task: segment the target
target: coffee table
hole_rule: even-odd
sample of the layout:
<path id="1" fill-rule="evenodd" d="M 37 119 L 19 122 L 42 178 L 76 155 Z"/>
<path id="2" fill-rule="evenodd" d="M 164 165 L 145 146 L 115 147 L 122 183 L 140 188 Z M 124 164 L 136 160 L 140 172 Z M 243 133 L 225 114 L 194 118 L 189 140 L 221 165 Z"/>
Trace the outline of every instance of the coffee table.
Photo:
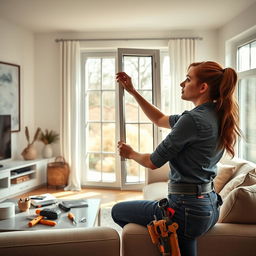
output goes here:
<path id="1" fill-rule="evenodd" d="M 96 224 L 100 225 L 100 199 L 86 199 L 87 203 L 88 203 L 88 207 L 71 208 L 72 209 L 68 212 L 60 211 L 62 212 L 60 216 L 56 221 L 57 225 L 53 226 L 49 226 L 38 224 L 32 227 L 28 227 L 28 223 L 32 217 L 38 216 L 35 213 L 36 209 L 52 208 L 56 208 L 59 202 L 64 201 L 64 199 L 57 199 L 57 203 L 53 205 L 40 208 L 35 208 L 31 207 L 28 211 L 24 212 L 19 212 L 17 205 L 17 198 L 16 201 L 12 200 L 5 200 L 9 201 L 16 202 L 15 211 L 15 216 L 11 218 L 3 220 L 0 220 L 0 232 L 7 231 L 32 230 L 54 229 L 75 228 L 79 228 L 92 227 L 96 225 Z M 71 220 L 67 216 L 69 212 L 73 213 L 76 219 L 77 224 L 73 224 Z M 79 220 L 84 217 L 86 218 L 86 222 L 79 222 Z"/>

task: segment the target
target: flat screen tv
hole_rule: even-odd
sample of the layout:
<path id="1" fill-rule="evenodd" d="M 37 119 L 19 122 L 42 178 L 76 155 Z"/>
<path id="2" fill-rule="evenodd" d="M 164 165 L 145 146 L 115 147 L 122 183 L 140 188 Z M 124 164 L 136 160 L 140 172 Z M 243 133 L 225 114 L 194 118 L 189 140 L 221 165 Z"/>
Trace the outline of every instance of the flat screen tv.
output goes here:
<path id="1" fill-rule="evenodd" d="M 0 168 L 1 166 L 1 161 L 3 160 L 10 159 L 11 157 L 11 115 L 0 115 Z"/>

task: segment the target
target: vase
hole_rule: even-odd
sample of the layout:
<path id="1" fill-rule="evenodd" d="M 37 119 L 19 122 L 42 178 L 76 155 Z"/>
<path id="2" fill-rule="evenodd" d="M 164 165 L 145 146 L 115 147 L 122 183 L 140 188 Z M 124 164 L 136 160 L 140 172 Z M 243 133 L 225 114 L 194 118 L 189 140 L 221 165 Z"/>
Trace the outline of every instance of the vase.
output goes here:
<path id="1" fill-rule="evenodd" d="M 51 158 L 53 155 L 53 150 L 51 144 L 47 144 L 43 147 L 42 154 L 44 158 Z"/>
<path id="2" fill-rule="evenodd" d="M 24 160 L 32 160 L 36 159 L 37 156 L 37 152 L 33 144 L 29 144 L 22 152 L 21 155 L 23 156 Z"/>

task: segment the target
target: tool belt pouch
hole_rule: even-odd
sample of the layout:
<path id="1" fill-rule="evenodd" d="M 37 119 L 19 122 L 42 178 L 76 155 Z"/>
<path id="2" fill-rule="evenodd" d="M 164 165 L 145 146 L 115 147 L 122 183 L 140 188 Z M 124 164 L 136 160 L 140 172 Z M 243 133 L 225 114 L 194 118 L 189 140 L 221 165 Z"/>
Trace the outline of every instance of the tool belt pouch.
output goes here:
<path id="1" fill-rule="evenodd" d="M 54 209 L 48 208 L 46 208 L 40 211 L 40 215 L 46 217 L 47 219 L 54 220 L 58 219 L 59 215 L 60 217 L 61 212 L 58 208 Z"/>

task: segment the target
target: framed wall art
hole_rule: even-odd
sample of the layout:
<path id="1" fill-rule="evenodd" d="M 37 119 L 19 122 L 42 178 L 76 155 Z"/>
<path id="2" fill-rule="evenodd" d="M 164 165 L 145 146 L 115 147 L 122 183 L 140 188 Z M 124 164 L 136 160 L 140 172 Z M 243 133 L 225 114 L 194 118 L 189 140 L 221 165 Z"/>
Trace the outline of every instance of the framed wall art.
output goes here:
<path id="1" fill-rule="evenodd" d="M 0 62 L 0 114 L 4 115 L 5 114 L 10 114 L 11 116 L 12 121 L 11 122 L 11 126 L 12 132 L 16 132 L 20 131 L 20 66 L 18 65 L 4 62 Z"/>

